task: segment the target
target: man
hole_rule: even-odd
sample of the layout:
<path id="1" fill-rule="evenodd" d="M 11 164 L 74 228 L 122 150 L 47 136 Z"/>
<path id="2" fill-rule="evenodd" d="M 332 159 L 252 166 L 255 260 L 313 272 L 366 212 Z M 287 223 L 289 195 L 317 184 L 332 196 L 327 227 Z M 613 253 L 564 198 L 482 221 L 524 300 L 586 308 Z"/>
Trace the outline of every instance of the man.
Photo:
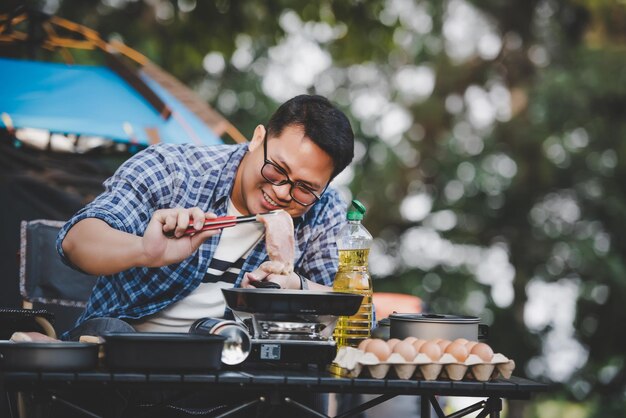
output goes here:
<path id="1" fill-rule="evenodd" d="M 344 223 L 346 207 L 334 190 L 328 188 L 329 182 L 350 163 L 353 157 L 353 133 L 346 116 L 321 96 L 300 95 L 284 103 L 271 118 L 267 127 L 257 126 L 250 144 L 203 147 L 188 145 L 156 145 L 127 160 L 105 184 L 106 190 L 71 219 L 60 231 L 56 248 L 66 262 L 90 274 L 100 276 L 78 326 L 63 338 L 75 339 L 82 334 L 127 330 L 128 324 L 139 331 L 171 331 L 186 332 L 193 321 L 202 317 L 223 315 L 224 307 L 220 289 L 224 287 L 250 287 L 250 280 L 269 280 L 289 289 L 323 289 L 331 285 L 337 268 L 336 234 Z M 283 274 L 271 273 L 262 267 L 267 258 L 262 224 L 253 223 L 216 231 L 200 231 L 205 220 L 218 216 L 258 214 L 283 209 L 294 218 L 295 256 L 294 271 Z M 198 232 L 191 236 L 183 235 L 191 221 Z"/>

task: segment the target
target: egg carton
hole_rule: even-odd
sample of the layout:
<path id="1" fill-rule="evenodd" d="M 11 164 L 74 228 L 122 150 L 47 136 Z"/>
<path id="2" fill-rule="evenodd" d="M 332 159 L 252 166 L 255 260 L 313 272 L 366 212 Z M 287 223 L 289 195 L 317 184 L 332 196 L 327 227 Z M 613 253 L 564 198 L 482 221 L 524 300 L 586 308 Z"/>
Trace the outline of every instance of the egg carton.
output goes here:
<path id="1" fill-rule="evenodd" d="M 422 353 L 418 354 L 413 361 L 407 361 L 400 354 L 392 353 L 386 361 L 380 361 L 373 353 L 367 353 L 352 347 L 340 347 L 334 362 L 343 369 L 348 377 L 357 377 L 368 372 L 371 377 L 379 379 L 387 377 L 390 372 L 394 371 L 398 378 L 405 380 L 413 378 L 426 380 L 449 379 L 454 381 L 467 380 L 487 381 L 499 377 L 509 379 L 515 367 L 515 362 L 499 353 L 495 354 L 490 362 L 486 362 L 476 355 L 469 355 L 465 362 L 460 362 L 450 354 L 444 354 L 438 361 L 434 362 L 428 357 Z"/>

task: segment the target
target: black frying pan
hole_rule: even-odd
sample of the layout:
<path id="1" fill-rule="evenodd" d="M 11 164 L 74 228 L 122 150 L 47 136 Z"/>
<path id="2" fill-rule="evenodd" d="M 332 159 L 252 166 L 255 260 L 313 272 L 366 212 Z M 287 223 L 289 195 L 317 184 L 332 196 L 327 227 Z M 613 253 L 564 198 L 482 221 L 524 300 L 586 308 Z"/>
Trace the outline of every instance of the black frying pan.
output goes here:
<path id="1" fill-rule="evenodd" d="M 0 341 L 0 370 L 39 371 L 71 371 L 88 370 L 96 368 L 98 361 L 98 344 L 74 342 L 22 342 Z"/>
<path id="2" fill-rule="evenodd" d="M 234 288 L 232 289 L 222 289 L 227 306 L 232 310 L 253 313 L 294 314 L 302 314 L 348 316 L 356 314 L 364 296 L 356 294 L 337 292 L 304 291 L 298 290 L 252 289 Z"/>

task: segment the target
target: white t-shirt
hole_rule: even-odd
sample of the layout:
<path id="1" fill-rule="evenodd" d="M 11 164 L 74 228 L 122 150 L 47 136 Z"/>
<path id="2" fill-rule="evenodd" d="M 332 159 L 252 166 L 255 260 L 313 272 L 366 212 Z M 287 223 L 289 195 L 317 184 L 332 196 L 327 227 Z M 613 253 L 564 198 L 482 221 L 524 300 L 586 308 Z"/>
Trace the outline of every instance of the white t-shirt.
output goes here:
<path id="1" fill-rule="evenodd" d="M 246 256 L 262 237 L 264 232 L 263 224 L 256 222 L 251 222 L 224 229 L 212 260 L 201 284 L 185 298 L 173 304 L 161 311 L 132 324 L 137 331 L 144 332 L 187 332 L 194 321 L 204 317 L 222 317 L 225 309 L 225 304 L 221 290 L 223 288 L 232 288 L 239 274 Z M 227 212 L 229 216 L 241 216 L 229 199 Z"/>

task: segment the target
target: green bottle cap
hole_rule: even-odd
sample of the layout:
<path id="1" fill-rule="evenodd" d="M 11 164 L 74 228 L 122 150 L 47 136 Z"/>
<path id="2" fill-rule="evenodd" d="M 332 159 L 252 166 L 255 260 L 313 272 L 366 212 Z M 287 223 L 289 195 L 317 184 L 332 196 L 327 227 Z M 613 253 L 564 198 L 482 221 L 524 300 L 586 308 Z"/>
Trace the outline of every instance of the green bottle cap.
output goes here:
<path id="1" fill-rule="evenodd" d="M 352 207 L 357 210 L 349 210 L 347 214 L 347 219 L 350 220 L 362 220 L 366 210 L 365 206 L 360 202 L 358 200 L 354 199 L 353 201 L 352 199 Z"/>

